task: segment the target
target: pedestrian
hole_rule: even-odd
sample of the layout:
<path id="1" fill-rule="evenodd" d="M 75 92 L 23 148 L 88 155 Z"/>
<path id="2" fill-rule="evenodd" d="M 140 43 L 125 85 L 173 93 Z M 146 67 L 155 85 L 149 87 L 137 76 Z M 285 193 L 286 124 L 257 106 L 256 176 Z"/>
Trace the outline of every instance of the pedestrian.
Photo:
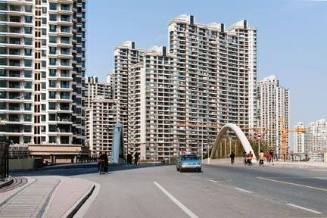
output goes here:
<path id="1" fill-rule="evenodd" d="M 127 156 L 127 164 L 131 165 L 132 163 L 132 156 L 129 152 Z"/>
<path id="2" fill-rule="evenodd" d="M 100 152 L 98 160 L 99 168 L 99 174 L 103 174 L 104 170 L 104 154 L 101 152 Z"/>
<path id="3" fill-rule="evenodd" d="M 101 160 L 102 152 L 100 152 L 97 159 L 98 172 L 101 174 Z"/>
<path id="4" fill-rule="evenodd" d="M 263 151 L 260 151 L 259 156 L 259 165 L 262 166 L 263 166 L 264 162 L 264 156 L 265 156 Z"/>
<path id="5" fill-rule="evenodd" d="M 252 151 L 248 151 L 250 152 L 247 154 L 247 163 L 250 167 L 252 164 L 253 155 Z"/>
<path id="6" fill-rule="evenodd" d="M 273 162 L 274 153 L 271 149 L 269 153 L 269 154 L 271 158 L 271 162 Z"/>
<path id="7" fill-rule="evenodd" d="M 138 165 L 139 157 L 139 153 L 137 152 L 135 152 L 134 157 L 134 164 L 137 165 Z"/>
<path id="8" fill-rule="evenodd" d="M 231 152 L 230 157 L 232 166 L 234 163 L 235 157 L 235 153 L 233 152 Z"/>
<path id="9" fill-rule="evenodd" d="M 247 155 L 245 151 L 243 152 L 244 164 L 245 165 L 247 165 Z"/>
<path id="10" fill-rule="evenodd" d="M 103 160 L 104 159 L 103 163 L 104 165 L 103 170 L 104 168 L 104 173 L 108 173 L 108 156 L 106 151 L 104 154 Z"/>

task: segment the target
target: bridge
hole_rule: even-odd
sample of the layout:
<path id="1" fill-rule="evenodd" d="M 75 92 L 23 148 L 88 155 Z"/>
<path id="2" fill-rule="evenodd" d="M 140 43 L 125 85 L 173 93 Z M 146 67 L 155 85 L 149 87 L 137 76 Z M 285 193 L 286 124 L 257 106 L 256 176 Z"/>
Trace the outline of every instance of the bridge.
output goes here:
<path id="1" fill-rule="evenodd" d="M 253 159 L 254 163 L 256 161 L 256 157 L 252 147 L 249 141 L 244 133 L 237 125 L 230 123 L 227 124 L 223 126 L 218 134 L 214 144 L 211 151 L 210 156 L 211 159 L 215 159 L 219 158 L 226 157 L 226 154 L 230 154 L 232 152 L 232 148 L 230 145 L 229 147 L 223 146 L 222 139 L 226 134 L 228 130 L 230 130 L 234 132 L 236 136 L 239 140 L 245 152 L 248 153 L 251 151 L 253 155 Z"/>

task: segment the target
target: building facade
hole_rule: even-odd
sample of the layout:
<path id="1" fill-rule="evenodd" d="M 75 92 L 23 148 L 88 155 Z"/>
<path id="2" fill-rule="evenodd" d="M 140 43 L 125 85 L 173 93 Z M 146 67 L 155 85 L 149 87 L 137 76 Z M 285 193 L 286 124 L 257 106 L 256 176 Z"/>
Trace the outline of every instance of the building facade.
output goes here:
<path id="1" fill-rule="evenodd" d="M 178 114 L 177 123 L 179 130 L 178 142 L 180 147 L 184 147 L 193 152 L 199 152 L 199 145 L 204 146 L 204 153 L 207 153 L 207 149 L 214 141 L 217 135 L 217 127 L 221 126 L 227 123 L 234 123 L 246 131 L 245 129 L 254 127 L 255 123 L 256 67 L 256 30 L 248 25 L 247 20 L 240 21 L 227 28 L 222 23 L 200 24 L 196 23 L 193 16 L 186 16 L 182 15 L 171 20 L 168 28 L 169 32 L 169 53 L 176 55 L 176 73 L 174 79 L 175 93 L 174 104 Z"/>
<path id="2" fill-rule="evenodd" d="M 128 82 L 128 146 L 131 151 L 139 151 L 143 159 L 161 160 L 177 155 L 181 150 L 205 155 L 209 146 L 213 143 L 217 135 L 219 127 L 227 123 L 235 123 L 246 131 L 255 126 L 256 82 L 256 30 L 248 25 L 247 21 L 241 21 L 226 29 L 223 24 L 216 23 L 208 24 L 198 24 L 194 22 L 194 17 L 182 15 L 171 20 L 168 27 L 169 41 L 168 49 L 156 47 L 145 52 L 144 57 L 133 64 L 131 69 L 125 68 L 129 73 Z M 115 57 L 115 62 L 119 58 Z"/>
<path id="3" fill-rule="evenodd" d="M 51 146 L 61 147 L 63 151 L 70 146 L 76 146 L 76 152 L 85 142 L 85 121 L 82 98 L 85 69 L 85 0 L 71 0 L 53 1 L 30 0 L 14 1 L 0 1 L 0 117 L 7 124 L 0 126 L 1 135 L 8 138 L 13 144 L 27 144 L 34 147 L 33 151 L 41 155 L 51 153 Z M 49 147 L 48 153 L 40 147 Z"/>
<path id="4" fill-rule="evenodd" d="M 310 154 L 318 153 L 322 154 L 326 152 L 327 152 L 327 120 L 325 119 L 321 119 L 310 123 L 306 126 L 302 123 L 298 124 L 296 127 L 301 126 L 306 129 L 304 133 L 296 133 L 296 139 L 300 139 L 295 141 L 295 153 L 312 155 Z"/>
<path id="5" fill-rule="evenodd" d="M 113 99 L 115 99 L 117 103 L 117 107 L 118 121 L 123 124 L 123 137 L 124 139 L 123 141 L 126 151 L 128 146 L 128 106 L 129 102 L 128 93 L 128 88 L 129 74 L 131 71 L 131 66 L 138 63 L 143 60 L 144 50 L 136 48 L 135 43 L 136 42 L 128 41 L 121 44 L 115 48 L 114 53 L 114 70 L 110 77 L 110 82 L 112 89 L 112 95 Z"/>
<path id="6" fill-rule="evenodd" d="M 92 157 L 97 157 L 100 152 L 106 152 L 110 157 L 113 141 L 113 133 L 114 127 L 117 122 L 118 117 L 117 112 L 117 102 L 112 99 L 111 86 L 107 83 L 100 83 L 97 77 L 88 77 L 86 84 L 85 104 L 86 118 L 86 143 L 90 150 Z"/>
<path id="7" fill-rule="evenodd" d="M 128 143 L 130 152 L 140 152 L 142 160 L 161 160 L 166 159 L 178 154 L 179 150 L 177 139 L 178 135 L 177 118 L 177 112 L 174 106 L 174 94 L 175 88 L 173 84 L 175 72 L 175 56 L 171 54 L 167 54 L 166 47 L 155 47 L 145 52 L 143 61 L 137 64 L 133 65 L 129 77 L 129 103 L 128 112 L 129 116 Z"/>
<path id="8" fill-rule="evenodd" d="M 288 143 L 289 115 L 288 117 L 289 109 L 289 96 L 288 89 L 284 88 L 280 86 L 279 81 L 276 76 L 272 75 L 258 82 L 258 95 L 259 99 L 258 103 L 259 107 L 259 133 L 261 138 L 275 153 L 278 157 L 282 158 L 287 157 L 288 153 Z"/>

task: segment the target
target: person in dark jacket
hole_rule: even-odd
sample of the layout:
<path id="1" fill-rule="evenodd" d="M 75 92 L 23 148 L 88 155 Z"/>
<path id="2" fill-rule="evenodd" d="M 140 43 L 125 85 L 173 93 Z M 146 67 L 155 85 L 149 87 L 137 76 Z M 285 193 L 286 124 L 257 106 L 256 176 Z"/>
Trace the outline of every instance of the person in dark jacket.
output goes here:
<path id="1" fill-rule="evenodd" d="M 132 156 L 129 152 L 127 156 L 127 164 L 131 165 L 132 163 Z"/>
<path id="2" fill-rule="evenodd" d="M 134 164 L 137 165 L 138 165 L 139 157 L 139 153 L 137 152 L 135 152 L 134 157 Z"/>
<path id="3" fill-rule="evenodd" d="M 231 152 L 230 157 L 232 166 L 234 164 L 235 158 L 235 153 L 233 152 Z"/>
<path id="4" fill-rule="evenodd" d="M 104 172 L 104 173 L 108 173 L 108 157 L 107 152 L 105 152 L 103 158 L 104 162 L 103 160 L 104 168 L 103 166 Z"/>

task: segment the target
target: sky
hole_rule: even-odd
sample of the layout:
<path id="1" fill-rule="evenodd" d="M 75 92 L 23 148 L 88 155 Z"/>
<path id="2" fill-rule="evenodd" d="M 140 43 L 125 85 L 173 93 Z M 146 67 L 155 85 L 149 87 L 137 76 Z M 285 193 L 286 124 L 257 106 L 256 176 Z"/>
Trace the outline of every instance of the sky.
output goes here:
<path id="1" fill-rule="evenodd" d="M 291 128 L 298 122 L 308 123 L 323 118 L 327 118 L 327 0 L 118 0 L 88 0 L 87 13 L 87 76 L 98 76 L 103 82 L 108 74 L 113 71 L 113 49 L 122 42 L 129 40 L 136 41 L 136 47 L 148 49 L 156 45 L 167 45 L 168 31 L 168 23 L 170 19 L 182 14 L 191 14 L 195 16 L 195 22 L 202 23 L 220 22 L 228 26 L 237 21 L 244 19 L 248 20 L 249 24 L 257 29 L 258 63 L 258 80 L 274 73 L 280 79 L 280 83 L 290 91 L 290 122 Z"/>

